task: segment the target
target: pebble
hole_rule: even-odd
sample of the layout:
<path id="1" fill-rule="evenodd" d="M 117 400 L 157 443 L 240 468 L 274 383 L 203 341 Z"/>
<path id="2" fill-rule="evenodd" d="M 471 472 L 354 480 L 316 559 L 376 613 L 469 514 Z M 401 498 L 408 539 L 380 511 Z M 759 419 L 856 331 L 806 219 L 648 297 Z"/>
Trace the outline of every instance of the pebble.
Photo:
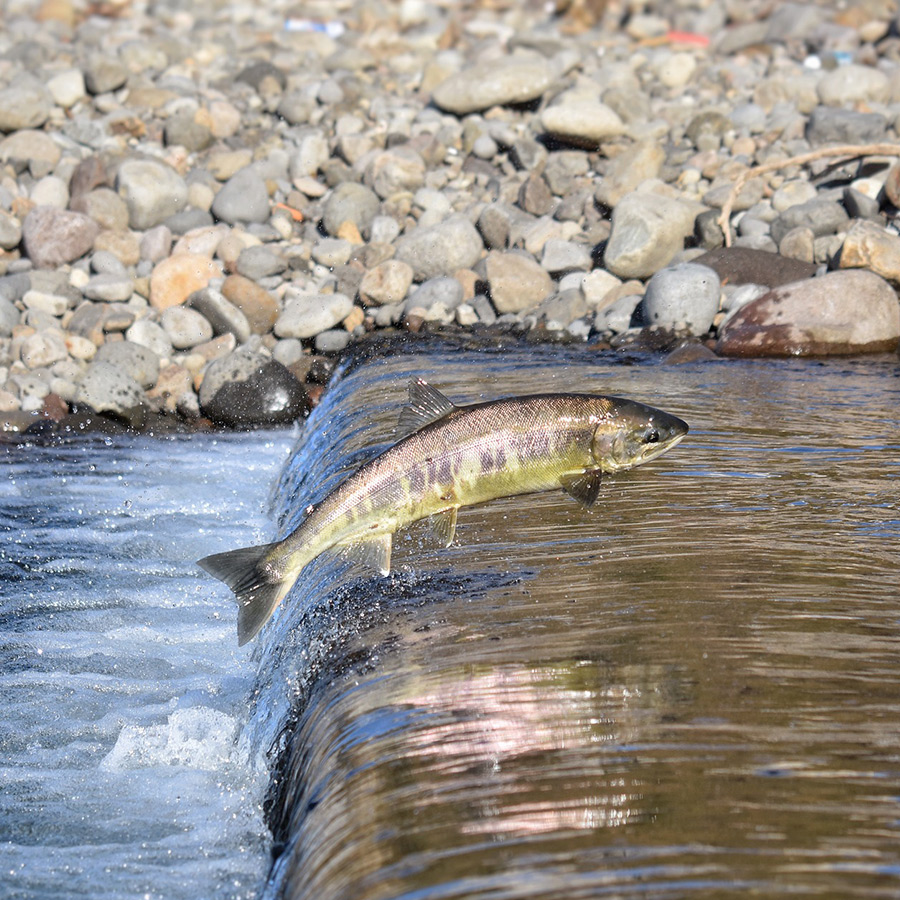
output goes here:
<path id="1" fill-rule="evenodd" d="M 133 292 L 133 280 L 126 274 L 118 274 L 110 272 L 105 272 L 93 276 L 82 288 L 83 295 L 90 300 L 109 302 L 121 302 L 130 299 Z"/>
<path id="2" fill-rule="evenodd" d="M 126 340 L 110 343 L 105 343 L 97 350 L 94 360 L 98 363 L 107 363 L 114 366 L 128 375 L 143 388 L 150 388 L 156 383 L 159 372 L 159 356 L 150 348 Z"/>
<path id="3" fill-rule="evenodd" d="M 848 231 L 840 251 L 838 265 L 843 269 L 860 268 L 869 270 L 896 284 L 900 284 L 900 236 L 887 231 L 876 223 L 862 220 L 854 222 Z"/>
<path id="4" fill-rule="evenodd" d="M 498 314 L 516 313 L 535 308 L 553 292 L 553 281 L 548 273 L 528 254 L 521 251 L 491 251 L 476 270 L 482 272 L 491 301 Z"/>
<path id="5" fill-rule="evenodd" d="M 285 297 L 285 306 L 274 325 L 274 334 L 280 338 L 311 338 L 323 331 L 331 329 L 349 315 L 353 307 L 352 301 L 345 294 L 316 294 L 294 293 Z"/>
<path id="6" fill-rule="evenodd" d="M 248 278 L 239 274 L 231 274 L 224 280 L 221 290 L 224 296 L 238 309 L 243 313 L 247 320 L 252 333 L 262 335 L 272 331 L 280 311 L 278 303 L 267 291 Z"/>
<path id="7" fill-rule="evenodd" d="M 359 285 L 359 297 L 363 304 L 380 306 L 402 302 L 405 298 L 413 282 L 414 270 L 408 263 L 395 259 L 387 259 L 366 272 Z"/>
<path id="8" fill-rule="evenodd" d="M 162 260 L 155 266 L 150 277 L 149 290 L 149 302 L 155 309 L 164 310 L 170 307 L 180 305 L 194 292 L 207 286 L 211 279 L 222 276 L 221 269 L 215 261 L 203 255 L 191 253 L 182 253 Z"/>
<path id="9" fill-rule="evenodd" d="M 665 268 L 654 274 L 647 283 L 642 305 L 644 323 L 700 337 L 708 332 L 718 311 L 721 286 L 717 273 L 709 267 L 695 263 L 686 263 Z"/>
<path id="10" fill-rule="evenodd" d="M 521 60 L 514 57 L 478 63 L 450 76 L 434 89 L 431 100 L 441 109 L 461 116 L 485 110 L 495 106 L 526 103 L 542 96 L 552 83 L 554 76 L 553 70 L 548 62 L 540 58 Z"/>
<path id="11" fill-rule="evenodd" d="M 427 280 L 417 287 L 406 301 L 404 311 L 408 314 L 417 309 L 424 311 L 426 317 L 430 314 L 442 319 L 458 307 L 464 300 L 465 294 L 462 284 L 455 278 L 448 276 L 442 276 Z"/>
<path id="12" fill-rule="evenodd" d="M 140 385 L 119 366 L 108 362 L 94 361 L 89 367 L 77 386 L 75 397 L 76 402 L 83 404 L 100 413 L 110 413 L 122 420 L 138 431 L 143 425 L 146 418 L 146 396 Z"/>
<path id="13" fill-rule="evenodd" d="M 99 231 L 98 224 L 84 214 L 49 206 L 39 206 L 30 211 L 23 222 L 22 237 L 25 250 L 32 263 L 39 268 L 54 268 L 78 259 L 90 250 Z"/>
<path id="14" fill-rule="evenodd" d="M 229 178 L 216 195 L 211 208 L 212 213 L 219 219 L 230 224 L 241 223 L 262 223 L 268 220 L 270 213 L 270 202 L 265 182 L 252 166 L 247 166 Z"/>
<path id="15" fill-rule="evenodd" d="M 247 316 L 235 305 L 228 300 L 223 293 L 210 287 L 191 293 L 186 302 L 191 309 L 197 311 L 210 326 L 214 334 L 228 333 L 233 335 L 238 343 L 244 343 L 248 341 L 252 332 Z M 171 311 L 163 312 L 163 319 Z M 164 321 L 163 326 L 169 331 Z M 173 346 L 178 346 L 173 339 Z"/>
<path id="16" fill-rule="evenodd" d="M 259 281 L 273 275 L 279 274 L 285 270 L 286 266 L 285 259 L 265 245 L 255 245 L 243 249 L 238 256 L 236 263 L 237 273 L 254 281 Z"/>
<path id="17" fill-rule="evenodd" d="M 120 165 L 116 178 L 116 188 L 128 208 L 130 227 L 139 231 L 149 229 L 161 224 L 168 218 L 183 209 L 187 205 L 188 190 L 184 179 L 173 169 L 161 161 L 146 159 L 128 159 Z"/>
<path id="18" fill-rule="evenodd" d="M 344 182 L 336 187 L 325 203 L 322 219 L 323 226 L 328 235 L 336 236 L 345 222 L 352 222 L 364 237 L 369 236 L 372 224 L 381 207 L 381 202 L 377 194 L 370 188 L 355 182 Z"/>
<path id="19" fill-rule="evenodd" d="M 396 258 L 409 264 L 413 268 L 415 280 L 422 281 L 442 275 L 452 275 L 456 270 L 472 268 L 481 257 L 483 249 L 482 239 L 470 221 L 462 215 L 455 214 L 449 217 L 443 222 L 430 228 L 418 229 L 411 234 L 406 234 L 397 241 Z"/>
<path id="20" fill-rule="evenodd" d="M 599 101 L 580 99 L 560 102 L 548 107 L 541 116 L 541 125 L 550 136 L 594 148 L 605 140 L 625 134 L 625 125 L 615 111 L 605 104 Z"/>

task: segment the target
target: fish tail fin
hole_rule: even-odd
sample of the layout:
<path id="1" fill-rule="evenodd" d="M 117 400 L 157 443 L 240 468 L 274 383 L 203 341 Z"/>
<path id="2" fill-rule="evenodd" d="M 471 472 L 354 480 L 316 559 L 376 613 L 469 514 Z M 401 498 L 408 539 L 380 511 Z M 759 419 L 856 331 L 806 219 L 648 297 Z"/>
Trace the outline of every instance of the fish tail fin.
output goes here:
<path id="1" fill-rule="evenodd" d="M 271 550 L 277 545 L 273 543 L 248 547 L 211 555 L 199 560 L 197 564 L 208 573 L 225 583 L 233 592 L 238 605 L 238 642 L 241 646 L 252 640 L 270 617 L 291 586 L 294 579 L 278 574 L 266 564 L 266 559 Z"/>

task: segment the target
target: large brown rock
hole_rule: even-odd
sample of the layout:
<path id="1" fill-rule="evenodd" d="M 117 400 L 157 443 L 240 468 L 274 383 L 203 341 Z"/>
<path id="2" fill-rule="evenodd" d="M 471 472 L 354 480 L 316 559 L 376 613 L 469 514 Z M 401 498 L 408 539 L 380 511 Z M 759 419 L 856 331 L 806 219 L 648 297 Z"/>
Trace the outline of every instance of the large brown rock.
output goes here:
<path id="1" fill-rule="evenodd" d="M 877 223 L 866 220 L 859 220 L 854 223 L 848 231 L 839 255 L 839 264 L 841 269 L 866 268 L 895 283 L 900 283 L 900 237 L 887 231 Z"/>
<path id="2" fill-rule="evenodd" d="M 723 284 L 759 284 L 772 288 L 813 277 L 817 268 L 814 264 L 782 256 L 772 252 L 745 247 L 731 247 L 712 250 L 693 260 L 697 264 L 704 265 L 716 271 Z"/>
<path id="3" fill-rule="evenodd" d="M 874 273 L 862 270 L 846 270 L 778 287 L 737 310 L 722 326 L 716 349 L 720 355 L 745 357 L 834 355 L 894 351 L 900 342 L 900 304 L 894 291 L 886 281 Z"/>

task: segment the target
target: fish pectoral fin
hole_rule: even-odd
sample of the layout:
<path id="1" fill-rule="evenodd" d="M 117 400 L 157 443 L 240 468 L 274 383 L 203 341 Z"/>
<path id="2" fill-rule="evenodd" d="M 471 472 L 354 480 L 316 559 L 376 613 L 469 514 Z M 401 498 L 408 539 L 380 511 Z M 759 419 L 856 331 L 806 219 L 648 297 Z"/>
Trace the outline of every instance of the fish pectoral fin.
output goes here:
<path id="1" fill-rule="evenodd" d="M 428 518 L 428 524 L 436 540 L 444 547 L 449 547 L 453 542 L 455 535 L 459 507 L 454 506 L 433 515 Z"/>
<path id="2" fill-rule="evenodd" d="M 416 379 L 409 382 L 409 404 L 401 412 L 397 425 L 399 437 L 404 437 L 439 419 L 456 410 L 457 406 L 438 390 L 430 385 L 422 379 Z"/>
<path id="3" fill-rule="evenodd" d="M 561 477 L 561 485 L 564 491 L 585 507 L 590 507 L 596 502 L 601 487 L 602 473 L 600 469 L 596 468 L 577 475 Z"/>
<path id="4" fill-rule="evenodd" d="M 390 571 L 392 544 L 392 535 L 388 533 L 371 538 L 338 545 L 338 549 L 344 558 L 376 570 L 383 575 L 388 575 Z"/>

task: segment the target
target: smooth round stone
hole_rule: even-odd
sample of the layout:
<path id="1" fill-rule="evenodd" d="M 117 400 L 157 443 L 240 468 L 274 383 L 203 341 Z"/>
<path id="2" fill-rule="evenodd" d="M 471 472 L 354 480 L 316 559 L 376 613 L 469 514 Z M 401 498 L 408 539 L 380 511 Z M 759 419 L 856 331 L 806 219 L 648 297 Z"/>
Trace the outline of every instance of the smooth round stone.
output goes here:
<path id="1" fill-rule="evenodd" d="M 159 373 L 159 357 L 152 349 L 126 340 L 105 343 L 99 347 L 94 358 L 96 362 L 106 362 L 125 372 L 140 385 L 144 388 L 149 388 L 155 384 Z"/>
<path id="2" fill-rule="evenodd" d="M 26 129 L 38 129 L 47 121 L 53 109 L 53 102 L 49 92 L 42 87 L 30 84 L 13 86 L 0 90 L 0 131 L 8 133 Z"/>
<path id="3" fill-rule="evenodd" d="M 126 372 L 111 363 L 102 361 L 93 361 L 78 384 L 75 398 L 78 403 L 85 404 L 98 412 L 110 413 L 125 420 L 131 427 L 138 428 L 142 427 L 146 418 L 146 401 L 144 392 L 139 384 Z"/>
<path id="4" fill-rule="evenodd" d="M 218 192 L 212 204 L 211 211 L 217 218 L 230 224 L 241 223 L 262 223 L 268 220 L 270 213 L 270 201 L 265 181 L 252 167 L 246 167 L 231 177 Z"/>
<path id="5" fill-rule="evenodd" d="M 314 343 L 315 348 L 318 353 L 329 354 L 339 353 L 344 350 L 350 341 L 351 336 L 345 329 L 331 329 L 316 335 Z"/>
<path id="6" fill-rule="evenodd" d="M 5 297 L 0 296 L 0 337 L 8 337 L 12 335 L 13 330 L 19 323 L 20 319 L 20 315 L 19 311 L 11 301 Z"/>
<path id="7" fill-rule="evenodd" d="M 165 330 L 156 322 L 148 318 L 143 318 L 138 320 L 126 330 L 125 337 L 127 341 L 147 348 L 163 359 L 167 359 L 172 356 L 173 346 Z"/>
<path id="8" fill-rule="evenodd" d="M 889 232 L 879 224 L 867 221 L 856 221 L 848 230 L 840 251 L 839 262 L 840 268 L 863 268 L 868 269 L 894 283 L 900 283 L 900 236 Z"/>
<path id="9" fill-rule="evenodd" d="M 344 294 L 301 294 L 288 291 L 285 296 L 285 306 L 275 323 L 274 330 L 276 337 L 306 339 L 335 327 L 349 315 L 353 308 L 353 301 Z"/>
<path id="10" fill-rule="evenodd" d="M 23 224 L 23 243 L 28 256 L 36 268 L 55 268 L 78 259 L 90 250 L 99 231 L 98 224 L 84 214 L 48 206 L 37 206 L 29 212 Z"/>
<path id="11" fill-rule="evenodd" d="M 692 263 L 687 263 L 663 269 L 656 273 L 647 284 L 643 302 L 644 323 L 670 329 L 686 330 L 693 335 L 699 336 L 708 333 L 719 307 L 721 284 L 717 273 L 709 267 Z"/>
<path id="12" fill-rule="evenodd" d="M 83 72 L 86 88 L 93 95 L 109 93 L 117 90 L 124 85 L 129 73 L 124 65 L 117 59 L 104 53 L 91 55 Z"/>
<path id="13" fill-rule="evenodd" d="M 69 297 L 37 290 L 29 290 L 24 294 L 22 301 L 26 309 L 39 311 L 55 317 L 61 317 L 69 307 Z"/>
<path id="14" fill-rule="evenodd" d="M 461 116 L 487 109 L 493 106 L 526 103 L 541 97 L 554 80 L 554 71 L 548 62 L 540 58 L 521 60 L 513 57 L 506 60 L 494 60 L 468 67 L 446 79 L 436 87 L 432 94 L 432 101 L 441 109 Z"/>
<path id="15" fill-rule="evenodd" d="M 592 308 L 600 308 L 610 291 L 622 284 L 620 279 L 603 269 L 595 269 L 580 278 L 580 286 L 588 306 Z"/>
<path id="16" fill-rule="evenodd" d="M 837 67 L 820 78 L 817 87 L 819 97 L 822 103 L 830 106 L 839 107 L 861 103 L 886 103 L 890 98 L 890 80 L 884 72 L 871 66 L 852 64 Z"/>
<path id="17" fill-rule="evenodd" d="M 258 281 L 268 277 L 282 273 L 286 267 L 285 259 L 264 245 L 256 245 L 243 249 L 239 254 L 236 265 L 237 272 L 245 277 Z"/>
<path id="18" fill-rule="evenodd" d="M 296 150 L 290 158 L 289 171 L 292 181 L 298 178 L 315 176 L 330 157 L 330 149 L 326 135 L 320 131 L 314 130 L 304 135 L 300 140 Z"/>
<path id="19" fill-rule="evenodd" d="M 146 231 L 140 239 L 140 259 L 156 263 L 169 256 L 173 238 L 172 232 L 164 225 L 159 225 Z"/>
<path id="20" fill-rule="evenodd" d="M 187 349 L 210 340 L 214 337 L 214 330 L 209 321 L 197 311 L 181 306 L 173 306 L 164 310 L 160 318 L 160 323 L 176 351 Z"/>
<path id="21" fill-rule="evenodd" d="M 683 87 L 689 83 L 697 67 L 697 62 L 691 53 L 679 52 L 668 55 L 656 68 L 656 72 L 661 84 L 670 89 Z"/>
<path id="22" fill-rule="evenodd" d="M 808 227 L 816 237 L 833 234 L 842 229 L 849 223 L 849 217 L 841 204 L 829 200 L 816 198 L 805 203 L 792 206 L 781 213 L 771 222 L 769 229 L 772 239 L 779 244 L 787 232 L 796 227 Z"/>
<path id="23" fill-rule="evenodd" d="M 806 138 L 814 147 L 831 143 L 863 143 L 884 141 L 888 125 L 886 117 L 879 113 L 858 112 L 854 110 L 825 106 L 818 106 L 810 113 L 805 132 Z"/>
<path id="24" fill-rule="evenodd" d="M 442 275 L 451 275 L 458 270 L 472 268 L 481 257 L 484 245 L 478 232 L 466 217 L 457 214 L 449 217 L 440 224 L 427 228 L 420 228 L 400 238 L 397 244 L 395 258 L 407 263 L 414 269 L 414 279 L 422 281 Z"/>
<path id="25" fill-rule="evenodd" d="M 278 340 L 272 351 L 272 358 L 286 367 L 290 367 L 304 358 L 305 354 L 302 342 L 298 339 L 288 338 L 290 339 Z"/>
<path id="26" fill-rule="evenodd" d="M 595 147 L 604 140 L 624 134 L 626 129 L 622 119 L 608 106 L 598 100 L 573 100 L 566 102 L 560 102 L 545 109 L 541 116 L 541 124 L 545 131 L 555 137 L 584 146 Z"/>
<path id="27" fill-rule="evenodd" d="M 243 428 L 272 425 L 292 421 L 308 413 L 309 401 L 303 385 L 280 363 L 261 354 L 242 349 L 211 362 L 205 371 L 199 394 L 200 410 L 213 421 L 228 427 Z"/>
<path id="28" fill-rule="evenodd" d="M 27 161 L 34 174 L 36 168 L 40 168 L 44 173 L 48 173 L 56 167 L 60 160 L 62 152 L 59 144 L 45 132 L 27 129 L 10 134 L 0 142 L 0 158 L 3 162 L 12 161 Z"/>
<path id="29" fill-rule="evenodd" d="M 778 212 L 783 212 L 791 207 L 802 204 L 814 199 L 817 195 L 816 187 L 807 181 L 798 179 L 785 182 L 778 187 L 773 194 L 771 200 L 772 207 Z"/>
<path id="30" fill-rule="evenodd" d="M 68 109 L 86 97 L 86 87 L 84 77 L 81 71 L 73 68 L 58 73 L 47 81 L 46 87 L 56 105 Z"/>
<path id="31" fill-rule="evenodd" d="M 322 222 L 326 232 L 332 236 L 337 236 L 345 222 L 352 222 L 364 237 L 370 233 L 370 226 L 380 210 L 381 202 L 377 194 L 370 188 L 355 182 L 343 182 L 336 187 L 325 201 Z"/>
<path id="32" fill-rule="evenodd" d="M 94 250 L 106 252 L 116 257 L 124 267 L 137 266 L 140 261 L 140 242 L 136 233 L 129 231 L 122 231 L 102 230 L 94 241 Z M 149 268 L 144 274 L 149 274 Z"/>
<path id="33" fill-rule="evenodd" d="M 174 169 L 164 163 L 155 160 L 133 159 L 123 162 L 117 173 L 117 190 L 128 206 L 130 226 L 137 230 L 145 230 L 159 225 L 187 205 L 188 191 L 185 181 Z"/>
<path id="34" fill-rule="evenodd" d="M 82 289 L 84 296 L 91 300 L 109 302 L 120 302 L 127 301 L 132 295 L 134 287 L 131 277 L 126 274 L 102 273 L 92 277 Z"/>
<path id="35" fill-rule="evenodd" d="M 550 239 L 544 245 L 541 258 L 541 266 L 552 275 L 558 276 L 562 273 L 574 271 L 589 271 L 593 263 L 590 248 L 580 243 L 558 239 Z"/>
<path id="36" fill-rule="evenodd" d="M 101 251 L 96 251 L 92 254 L 90 262 L 90 267 L 93 272 L 97 274 L 111 274 L 121 276 L 126 276 L 127 272 L 126 268 L 116 256 L 108 251 L 103 250 Z"/>
<path id="37" fill-rule="evenodd" d="M 482 134 L 477 138 L 472 146 L 472 154 L 481 159 L 490 160 L 498 153 L 499 149 L 497 142 L 491 136 L 486 134 Z"/>

